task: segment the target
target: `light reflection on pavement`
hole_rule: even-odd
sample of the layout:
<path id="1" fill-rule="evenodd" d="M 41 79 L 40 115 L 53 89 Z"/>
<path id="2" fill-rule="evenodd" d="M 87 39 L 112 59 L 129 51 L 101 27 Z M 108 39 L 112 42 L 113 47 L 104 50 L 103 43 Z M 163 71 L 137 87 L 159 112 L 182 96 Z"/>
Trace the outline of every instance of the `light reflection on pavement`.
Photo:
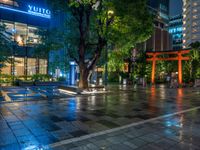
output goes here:
<path id="1" fill-rule="evenodd" d="M 14 147 L 16 150 L 33 146 L 39 147 L 61 141 L 86 135 L 97 132 L 119 127 L 121 126 L 146 120 L 160 116 L 200 106 L 200 99 L 199 89 L 169 89 L 165 87 L 134 88 L 130 86 L 110 86 L 109 89 L 110 92 L 106 94 L 100 94 L 89 96 L 80 96 L 67 98 L 51 97 L 46 100 L 41 101 L 37 98 L 33 101 L 17 102 L 1 104 L 0 107 L 0 144 L 2 148 L 8 149 Z M 162 130 L 164 135 L 171 135 L 175 134 L 171 128 L 182 128 L 188 116 L 178 115 L 172 119 L 165 118 L 159 122 L 160 126 L 165 126 L 166 130 Z M 24 91 L 18 90 L 15 89 L 15 94 L 24 94 Z M 179 132 L 179 139 L 183 133 Z M 193 117 L 196 119 L 196 113 Z M 36 90 L 34 94 L 38 94 Z M 147 133 L 146 131 L 143 135 Z"/>

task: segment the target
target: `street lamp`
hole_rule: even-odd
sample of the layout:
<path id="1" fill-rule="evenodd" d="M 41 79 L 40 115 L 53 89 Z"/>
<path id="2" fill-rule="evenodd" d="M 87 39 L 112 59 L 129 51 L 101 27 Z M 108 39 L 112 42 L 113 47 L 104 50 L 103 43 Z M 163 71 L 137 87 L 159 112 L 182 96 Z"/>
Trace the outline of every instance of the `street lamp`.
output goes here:
<path id="1" fill-rule="evenodd" d="M 106 37 L 106 42 L 105 57 L 105 62 L 106 60 L 105 67 L 105 86 L 107 86 L 108 82 L 108 36 L 107 38 L 108 34 L 108 27 L 113 21 L 114 17 L 113 14 L 114 16 L 114 11 L 110 10 L 107 11 L 106 20 L 106 33 L 105 31 Z"/>
<path id="2" fill-rule="evenodd" d="M 135 70 L 135 66 L 137 54 L 137 50 L 134 48 L 132 51 L 131 61 L 131 65 L 132 71 L 130 72 L 134 74 Z M 133 85 L 135 83 L 134 80 L 135 80 L 133 77 Z"/>

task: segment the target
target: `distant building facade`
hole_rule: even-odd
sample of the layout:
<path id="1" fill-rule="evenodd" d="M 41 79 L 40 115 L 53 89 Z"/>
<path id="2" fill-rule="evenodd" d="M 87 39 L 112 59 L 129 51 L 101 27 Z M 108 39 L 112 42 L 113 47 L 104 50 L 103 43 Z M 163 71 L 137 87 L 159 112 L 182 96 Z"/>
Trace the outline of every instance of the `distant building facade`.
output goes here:
<path id="1" fill-rule="evenodd" d="M 172 44 L 173 50 L 178 50 L 183 48 L 183 19 L 182 15 L 176 15 L 178 16 L 171 17 L 169 23 L 169 28 L 168 28 L 170 35 L 171 33 L 172 39 Z"/>
<path id="2" fill-rule="evenodd" d="M 183 0 L 183 48 L 188 48 L 192 42 L 200 41 L 200 0 Z"/>
<path id="3" fill-rule="evenodd" d="M 155 10 L 156 10 L 157 14 L 157 17 L 162 18 L 163 21 L 167 23 L 168 23 L 169 19 L 169 0 L 148 0 L 148 6 Z"/>
<path id="4" fill-rule="evenodd" d="M 167 25 L 168 27 L 169 19 L 169 0 L 149 0 L 148 3 L 149 8 L 151 13 L 155 16 L 154 23 L 154 30 L 152 35 L 150 39 L 147 40 L 144 44 L 144 50 L 149 51 L 163 51 L 172 49 L 172 43 L 170 34 L 168 32 Z"/>

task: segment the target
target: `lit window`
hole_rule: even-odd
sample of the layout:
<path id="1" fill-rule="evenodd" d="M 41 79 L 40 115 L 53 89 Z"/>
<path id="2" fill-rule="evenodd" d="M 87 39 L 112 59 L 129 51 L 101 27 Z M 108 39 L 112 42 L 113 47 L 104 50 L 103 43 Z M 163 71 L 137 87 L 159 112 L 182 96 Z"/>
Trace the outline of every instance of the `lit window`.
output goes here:
<path id="1" fill-rule="evenodd" d="M 195 3 L 194 1 L 193 6 L 197 6 L 198 5 L 196 1 Z"/>
<path id="2" fill-rule="evenodd" d="M 17 7 L 19 6 L 18 3 L 13 0 L 0 0 L 0 4 L 11 5 Z"/>
<path id="3" fill-rule="evenodd" d="M 197 11 L 197 9 L 195 9 L 194 8 L 193 13 L 196 13 Z"/>
<path id="4" fill-rule="evenodd" d="M 198 18 L 196 14 L 194 17 L 193 15 L 193 19 L 197 19 Z"/>
<path id="5" fill-rule="evenodd" d="M 192 25 L 193 26 L 197 26 L 197 22 L 193 22 Z"/>

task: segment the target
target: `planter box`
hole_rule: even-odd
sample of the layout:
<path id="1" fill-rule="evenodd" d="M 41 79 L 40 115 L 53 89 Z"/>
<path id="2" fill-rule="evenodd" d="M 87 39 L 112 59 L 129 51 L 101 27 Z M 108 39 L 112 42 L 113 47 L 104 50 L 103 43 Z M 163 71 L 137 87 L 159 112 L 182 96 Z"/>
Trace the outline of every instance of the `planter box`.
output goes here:
<path id="1" fill-rule="evenodd" d="M 57 86 L 62 84 L 62 82 L 42 82 L 36 81 L 38 82 L 34 82 L 34 85 L 39 86 Z"/>
<path id="2" fill-rule="evenodd" d="M 33 82 L 29 82 L 19 81 L 19 86 L 34 86 L 34 83 Z"/>
<path id="3" fill-rule="evenodd" d="M 83 91 L 77 87 L 73 86 L 59 86 L 58 88 L 62 90 L 63 90 L 75 93 L 79 94 Z"/>

